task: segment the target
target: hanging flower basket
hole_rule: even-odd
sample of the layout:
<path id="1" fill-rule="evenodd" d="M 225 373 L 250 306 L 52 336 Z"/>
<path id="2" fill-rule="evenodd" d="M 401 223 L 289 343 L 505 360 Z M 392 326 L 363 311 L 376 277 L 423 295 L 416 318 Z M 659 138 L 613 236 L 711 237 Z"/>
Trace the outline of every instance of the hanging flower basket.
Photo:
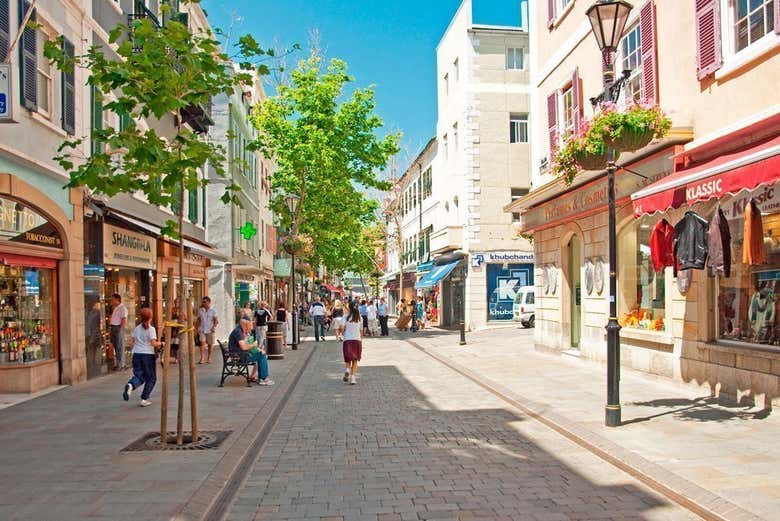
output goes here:
<path id="1" fill-rule="evenodd" d="M 601 170 L 607 167 L 606 153 L 609 148 L 615 150 L 615 160 L 623 151 L 634 151 L 645 147 L 654 139 L 658 139 L 666 135 L 671 127 L 671 120 L 656 106 L 633 104 L 623 111 L 617 111 L 615 104 L 603 104 L 599 113 L 590 121 L 585 121 L 576 135 L 569 136 L 561 147 L 554 152 L 552 159 L 552 171 L 556 175 L 564 178 L 567 184 L 571 184 L 579 170 Z"/>
<path id="2" fill-rule="evenodd" d="M 297 234 L 293 235 L 288 235 L 282 238 L 280 242 L 283 250 L 289 254 L 299 256 L 309 255 L 313 250 L 313 241 L 311 237 L 305 234 Z"/>

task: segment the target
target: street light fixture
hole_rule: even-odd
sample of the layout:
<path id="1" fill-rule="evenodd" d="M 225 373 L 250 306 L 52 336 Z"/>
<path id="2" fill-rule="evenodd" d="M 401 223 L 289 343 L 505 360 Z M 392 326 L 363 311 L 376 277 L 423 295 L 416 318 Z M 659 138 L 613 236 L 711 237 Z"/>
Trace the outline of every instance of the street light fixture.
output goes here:
<path id="1" fill-rule="evenodd" d="M 605 407 L 605 425 L 609 427 L 621 426 L 621 411 L 619 391 L 620 373 L 620 327 L 617 317 L 617 303 L 616 299 L 617 271 L 616 228 L 615 193 L 616 149 L 607 146 L 608 207 L 609 243 L 609 319 L 606 327 L 607 335 L 607 403 Z M 595 38 L 602 53 L 604 90 L 603 97 L 604 102 L 610 102 L 617 98 L 618 92 L 613 97 L 614 71 L 614 55 L 622 37 L 632 5 L 623 0 L 601 0 L 589 8 L 586 13 L 590 21 Z"/>
<path id="2" fill-rule="evenodd" d="M 291 252 L 291 298 L 292 328 L 291 348 L 297 351 L 299 340 L 297 318 L 297 309 L 295 299 L 296 288 L 295 275 L 295 254 Z M 285 198 L 285 202 L 289 211 L 290 218 L 291 234 L 294 235 L 297 233 L 297 214 L 300 201 L 300 197 L 295 194 L 288 194 Z"/>

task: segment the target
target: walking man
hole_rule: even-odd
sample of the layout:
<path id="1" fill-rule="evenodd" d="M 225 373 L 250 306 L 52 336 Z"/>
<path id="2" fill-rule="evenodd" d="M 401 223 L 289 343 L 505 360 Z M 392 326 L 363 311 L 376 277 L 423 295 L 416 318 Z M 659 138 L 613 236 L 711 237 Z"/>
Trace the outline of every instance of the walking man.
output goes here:
<path id="1" fill-rule="evenodd" d="M 199 335 L 200 353 L 200 359 L 198 364 L 203 364 L 205 359 L 205 363 L 211 363 L 212 352 L 214 343 L 215 331 L 218 324 L 218 317 L 215 309 L 211 307 L 211 298 L 205 295 L 202 300 L 202 305 L 198 313 L 197 326 Z"/>
<path id="2" fill-rule="evenodd" d="M 380 336 L 389 336 L 388 325 L 388 307 L 386 303 L 384 298 L 381 298 L 377 307 L 377 313 L 380 325 Z"/>
<path id="3" fill-rule="evenodd" d="M 272 317 L 270 310 L 268 308 L 268 302 L 262 301 L 258 309 L 255 310 L 254 315 L 257 345 L 262 349 L 264 344 L 268 327 L 268 322 Z"/>
<path id="4" fill-rule="evenodd" d="M 362 332 L 365 336 L 369 334 L 368 319 L 367 312 L 368 314 L 368 308 L 367 303 L 365 299 L 362 299 L 358 307 L 359 313 L 362 320 Z"/>
<path id="5" fill-rule="evenodd" d="M 115 351 L 115 358 L 114 369 L 125 370 L 124 358 L 123 356 L 124 348 L 123 344 L 124 340 L 124 331 L 127 325 L 128 311 L 122 302 L 121 294 L 115 293 L 111 296 L 112 312 L 110 323 L 110 339 Z"/>
<path id="6" fill-rule="evenodd" d="M 318 343 L 321 337 L 324 342 L 325 338 L 324 322 L 326 311 L 324 306 L 319 297 L 315 297 L 314 301 L 309 308 L 309 314 L 312 318 L 314 327 L 315 339 Z"/>

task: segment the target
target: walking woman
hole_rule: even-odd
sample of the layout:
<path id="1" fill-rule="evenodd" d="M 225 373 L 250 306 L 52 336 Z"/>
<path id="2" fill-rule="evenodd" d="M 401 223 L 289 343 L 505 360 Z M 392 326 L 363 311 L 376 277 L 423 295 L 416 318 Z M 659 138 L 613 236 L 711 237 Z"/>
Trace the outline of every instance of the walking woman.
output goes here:
<path id="1" fill-rule="evenodd" d="M 290 335 L 288 335 L 288 313 L 284 304 L 281 300 L 277 303 L 276 320 L 283 323 L 281 327 L 282 331 L 283 340 L 283 346 L 288 345 L 288 340 L 291 340 Z"/>
<path id="2" fill-rule="evenodd" d="M 123 393 L 123 399 L 128 402 L 132 392 L 143 384 L 140 406 L 145 407 L 151 405 L 149 398 L 156 382 L 155 350 L 162 344 L 157 339 L 156 329 L 151 325 L 152 313 L 151 308 L 142 308 L 140 312 L 141 322 L 135 329 L 131 338 L 132 354 L 132 364 L 133 376 L 125 386 Z"/>
<path id="3" fill-rule="evenodd" d="M 343 381 L 355 386 L 358 367 L 358 363 L 361 359 L 362 351 L 362 320 L 359 307 L 357 300 L 353 300 L 350 304 L 349 311 L 344 328 L 343 354 L 346 368 Z"/>
<path id="4" fill-rule="evenodd" d="M 344 326 L 344 309 L 340 300 L 336 299 L 333 306 L 331 313 L 333 324 L 337 341 L 343 340 Z"/>

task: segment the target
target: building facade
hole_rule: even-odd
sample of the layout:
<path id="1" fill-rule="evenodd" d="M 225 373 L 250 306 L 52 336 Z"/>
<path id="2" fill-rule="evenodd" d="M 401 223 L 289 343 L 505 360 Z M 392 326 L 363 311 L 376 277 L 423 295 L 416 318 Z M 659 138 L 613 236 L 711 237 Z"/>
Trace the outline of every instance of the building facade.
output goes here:
<path id="1" fill-rule="evenodd" d="M 511 311 L 516 289 L 533 281 L 533 246 L 513 232 L 512 220 L 517 217 L 503 212 L 503 206 L 528 192 L 531 184 L 529 116 L 532 111 L 530 91 L 529 34 L 520 27 L 486 26 L 473 24 L 471 1 L 464 0 L 437 48 L 438 117 L 436 139 L 438 144 L 436 158 L 433 164 L 433 198 L 437 203 L 433 212 L 430 251 L 436 257 L 459 250 L 467 256 L 468 272 L 465 282 L 465 322 L 468 329 L 484 327 L 490 322 L 501 322 L 512 318 Z M 463 287 L 444 277 L 441 289 L 443 296 L 441 316 L 443 325 L 457 325 L 462 312 L 457 304 Z"/>
<path id="2" fill-rule="evenodd" d="M 769 405 L 778 398 L 780 367 L 775 317 L 776 229 L 775 183 L 780 179 L 777 139 L 780 134 L 780 109 L 770 87 L 780 81 L 778 2 L 750 3 L 715 0 L 681 3 L 668 0 L 644 0 L 634 6 L 615 59 L 615 69 L 626 77 L 618 108 L 632 100 L 660 106 L 674 123 L 669 135 L 635 152 L 621 154 L 617 176 L 618 318 L 621 324 L 621 363 L 640 370 L 708 387 L 710 391 Z M 582 171 L 570 187 L 549 173 L 553 151 L 599 109 L 585 101 L 602 93 L 602 58 L 584 11 L 592 4 L 578 0 L 555 0 L 531 4 L 534 107 L 538 116 L 533 120 L 533 191 L 504 209 L 521 214 L 521 231 L 533 234 L 537 266 L 535 343 L 540 349 L 579 350 L 583 356 L 600 360 L 606 357 L 605 329 L 608 317 L 608 237 L 606 180 L 604 171 Z M 731 268 L 710 278 L 705 269 L 675 269 L 652 264 L 659 247 L 651 239 L 667 223 L 672 225 L 693 218 L 731 232 L 722 249 L 731 254 Z M 757 205 L 749 221 L 761 229 L 745 235 L 745 216 L 752 200 Z M 760 259 L 744 256 L 747 246 L 766 255 Z M 714 219 L 721 209 L 724 226 Z"/>

